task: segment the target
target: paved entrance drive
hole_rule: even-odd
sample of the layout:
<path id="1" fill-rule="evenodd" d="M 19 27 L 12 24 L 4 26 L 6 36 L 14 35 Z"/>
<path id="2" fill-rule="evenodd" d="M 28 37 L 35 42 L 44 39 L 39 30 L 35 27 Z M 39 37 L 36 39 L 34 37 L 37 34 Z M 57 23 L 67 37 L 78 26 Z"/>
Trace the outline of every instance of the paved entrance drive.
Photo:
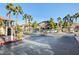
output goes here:
<path id="1" fill-rule="evenodd" d="M 24 38 L 22 42 L 17 42 L 8 44 L 4 46 L 1 46 L 0 49 L 0 54 L 3 55 L 1 54 L 6 55 L 4 54 L 11 55 L 75 55 L 79 54 L 79 44 L 74 36 L 70 35 L 69 37 L 69 35 L 57 36 L 58 35 L 50 36 L 43 36 L 37 35 L 39 36 L 32 35 L 28 37 L 24 36 Z"/>

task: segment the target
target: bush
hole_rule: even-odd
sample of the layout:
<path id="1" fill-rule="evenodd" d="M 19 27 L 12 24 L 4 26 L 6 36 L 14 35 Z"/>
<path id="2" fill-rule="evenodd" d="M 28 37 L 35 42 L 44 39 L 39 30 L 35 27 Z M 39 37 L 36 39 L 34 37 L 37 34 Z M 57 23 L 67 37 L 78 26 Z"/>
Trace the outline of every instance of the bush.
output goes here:
<path id="1" fill-rule="evenodd" d="M 3 27 L 0 27 L 0 35 L 5 35 L 5 31 Z"/>
<path id="2" fill-rule="evenodd" d="M 16 27 L 17 32 L 21 32 L 22 31 L 22 27 L 18 25 Z"/>
<path id="3" fill-rule="evenodd" d="M 22 40 L 23 34 L 23 32 L 19 32 L 18 34 L 17 32 L 17 38 L 20 40 Z"/>
<path id="4" fill-rule="evenodd" d="M 42 36 L 46 36 L 48 34 L 46 31 L 44 32 L 41 33 Z"/>

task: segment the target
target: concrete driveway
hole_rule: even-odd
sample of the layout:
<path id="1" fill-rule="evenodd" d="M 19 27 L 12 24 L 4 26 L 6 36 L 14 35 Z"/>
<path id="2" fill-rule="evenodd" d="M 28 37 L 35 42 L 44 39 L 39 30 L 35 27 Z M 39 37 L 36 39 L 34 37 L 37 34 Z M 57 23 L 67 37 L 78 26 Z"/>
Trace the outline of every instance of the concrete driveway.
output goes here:
<path id="1" fill-rule="evenodd" d="M 28 37 L 26 36 L 24 36 L 24 38 L 22 42 L 17 42 L 8 44 L 4 46 L 1 46 L 0 49 L 0 54 L 3 55 L 78 55 L 79 53 L 79 44 L 74 36 L 70 35 L 64 35 L 60 36 L 56 35 L 52 36 L 39 36 L 41 35 L 38 36 L 32 35 Z"/>

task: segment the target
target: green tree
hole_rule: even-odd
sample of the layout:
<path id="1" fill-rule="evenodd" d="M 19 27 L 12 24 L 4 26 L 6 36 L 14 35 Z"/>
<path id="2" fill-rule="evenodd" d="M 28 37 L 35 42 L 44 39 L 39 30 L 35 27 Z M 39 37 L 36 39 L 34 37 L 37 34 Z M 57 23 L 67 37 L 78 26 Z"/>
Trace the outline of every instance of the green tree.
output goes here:
<path id="1" fill-rule="evenodd" d="M 4 23 L 3 24 L 3 20 L 0 20 L 0 27 L 2 27 Z"/>
<path id="2" fill-rule="evenodd" d="M 21 32 L 22 30 L 21 26 L 19 25 L 17 25 L 17 28 L 18 32 Z"/>
<path id="3" fill-rule="evenodd" d="M 62 31 L 62 21 L 61 17 L 59 17 L 57 18 L 58 22 L 58 31 Z"/>
<path id="4" fill-rule="evenodd" d="M 32 24 L 31 22 L 33 19 L 34 18 L 30 15 L 28 15 L 28 20 L 29 26 L 29 30 L 30 32 L 30 28 Z"/>
<path id="5" fill-rule="evenodd" d="M 7 16 L 8 16 L 10 20 L 11 18 L 11 13 L 14 9 L 14 5 L 11 3 L 10 3 L 6 5 L 6 10 L 8 10 Z"/>
<path id="6" fill-rule="evenodd" d="M 58 26 L 57 27 L 57 23 L 54 23 L 54 29 L 57 30 Z"/>
<path id="7" fill-rule="evenodd" d="M 28 15 L 26 14 L 23 15 L 23 20 L 25 20 L 25 25 L 28 24 Z"/>
<path id="8" fill-rule="evenodd" d="M 75 13 L 72 17 L 74 18 L 77 23 L 77 18 L 79 18 L 79 13 Z"/>
<path id="9" fill-rule="evenodd" d="M 39 24 L 35 21 L 32 25 L 33 29 L 37 29 L 38 25 Z"/>
<path id="10" fill-rule="evenodd" d="M 67 28 L 68 24 L 67 26 L 67 22 L 64 22 L 63 24 L 63 28 Z"/>
<path id="11" fill-rule="evenodd" d="M 54 29 L 54 25 L 55 25 L 53 18 L 50 18 L 49 25 L 50 23 L 50 28 L 53 29 Z"/>
<path id="12" fill-rule="evenodd" d="M 10 3 L 6 5 L 6 10 L 8 10 L 7 17 L 8 15 L 9 21 L 9 26 L 10 26 L 11 14 L 12 13 L 14 9 L 14 5 L 11 3 Z"/>
<path id="13" fill-rule="evenodd" d="M 21 16 L 23 13 L 23 11 L 20 5 L 17 6 L 16 5 L 14 10 L 13 11 L 15 16 L 16 14 L 16 26 L 18 23 L 18 17 L 19 13 Z"/>
<path id="14" fill-rule="evenodd" d="M 23 16 L 23 20 L 25 20 L 25 24 L 28 25 L 29 29 L 30 32 L 30 28 L 32 25 L 31 20 L 32 22 L 33 18 L 31 15 L 24 14 Z"/>
<path id="15" fill-rule="evenodd" d="M 70 14 L 67 15 L 63 18 L 64 22 L 64 24 L 67 28 L 70 33 L 70 28 L 73 23 L 73 18 L 74 17 L 70 16 Z"/>
<path id="16" fill-rule="evenodd" d="M 16 31 L 18 31 L 17 28 L 18 22 L 19 18 L 18 20 L 18 15 L 23 15 L 23 11 L 20 5 L 17 6 L 16 5 L 13 11 L 13 14 L 16 15 Z M 17 36 L 17 33 L 16 34 Z"/>

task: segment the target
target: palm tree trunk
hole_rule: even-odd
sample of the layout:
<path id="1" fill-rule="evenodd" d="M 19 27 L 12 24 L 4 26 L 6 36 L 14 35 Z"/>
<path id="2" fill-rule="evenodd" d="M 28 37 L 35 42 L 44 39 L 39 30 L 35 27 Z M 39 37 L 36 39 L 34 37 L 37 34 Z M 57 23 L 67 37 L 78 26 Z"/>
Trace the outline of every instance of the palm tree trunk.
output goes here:
<path id="1" fill-rule="evenodd" d="M 11 27 L 10 24 L 11 18 L 11 14 L 8 14 L 9 22 L 9 27 Z"/>
<path id="2" fill-rule="evenodd" d="M 18 12 L 16 15 L 16 27 L 18 24 Z"/>
<path id="3" fill-rule="evenodd" d="M 70 27 L 68 25 L 68 32 L 70 32 Z"/>
<path id="4" fill-rule="evenodd" d="M 29 32 L 30 30 L 30 19 L 29 21 Z"/>
<path id="5" fill-rule="evenodd" d="M 28 25 L 28 19 L 26 19 L 25 24 Z"/>
<path id="6" fill-rule="evenodd" d="M 62 28 L 60 24 L 58 24 L 58 32 L 62 32 Z"/>
<path id="7" fill-rule="evenodd" d="M 17 35 L 17 31 L 18 19 L 18 12 L 16 15 L 16 37 Z"/>

